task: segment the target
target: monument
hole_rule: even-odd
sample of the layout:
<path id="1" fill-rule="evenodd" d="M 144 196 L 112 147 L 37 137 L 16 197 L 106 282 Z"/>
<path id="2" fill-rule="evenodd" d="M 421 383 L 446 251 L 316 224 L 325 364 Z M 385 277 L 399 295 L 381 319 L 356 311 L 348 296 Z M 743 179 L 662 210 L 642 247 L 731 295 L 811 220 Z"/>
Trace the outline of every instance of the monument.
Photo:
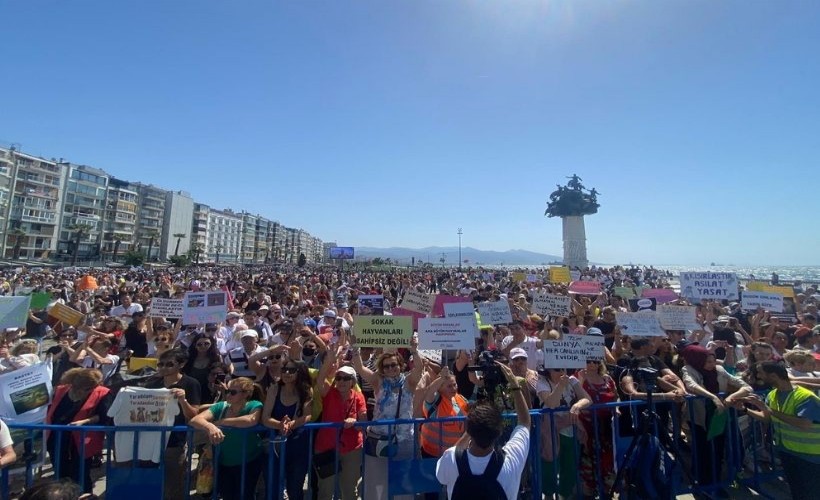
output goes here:
<path id="1" fill-rule="evenodd" d="M 573 174 L 566 186 L 557 185 L 557 190 L 551 194 L 545 214 L 549 217 L 561 217 L 563 227 L 563 264 L 572 268 L 577 267 L 582 269 L 588 266 L 584 220 L 584 216 L 597 213 L 599 206 L 597 199 L 598 192 L 594 189 L 586 190 L 582 183 L 582 179 Z"/>

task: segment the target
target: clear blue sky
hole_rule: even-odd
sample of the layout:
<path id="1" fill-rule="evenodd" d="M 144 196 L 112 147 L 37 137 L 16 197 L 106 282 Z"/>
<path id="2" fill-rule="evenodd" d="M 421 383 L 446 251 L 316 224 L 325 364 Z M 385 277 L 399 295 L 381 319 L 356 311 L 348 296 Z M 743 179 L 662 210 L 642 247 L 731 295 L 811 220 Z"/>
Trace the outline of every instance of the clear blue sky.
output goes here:
<path id="1" fill-rule="evenodd" d="M 100 167 L 117 176 L 190 192 L 196 200 L 218 208 L 246 209 L 307 230 L 318 237 L 351 246 L 456 246 L 458 226 L 464 228 L 463 245 L 498 250 L 517 248 L 561 254 L 561 220 L 542 217 L 549 193 L 574 172 L 600 191 L 601 212 L 587 218 L 588 254 L 593 261 L 668 264 L 819 264 L 818 193 L 820 186 L 820 2 L 527 0 L 505 1 L 213 1 L 38 1 L 0 0 L 2 75 L 0 142 L 21 144 L 24 152 Z"/>

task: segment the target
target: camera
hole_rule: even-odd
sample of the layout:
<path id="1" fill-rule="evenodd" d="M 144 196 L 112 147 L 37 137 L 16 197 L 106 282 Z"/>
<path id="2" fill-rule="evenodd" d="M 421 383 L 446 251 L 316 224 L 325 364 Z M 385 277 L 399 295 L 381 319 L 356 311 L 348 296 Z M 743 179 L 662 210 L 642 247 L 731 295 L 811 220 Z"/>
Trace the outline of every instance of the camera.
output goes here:
<path id="1" fill-rule="evenodd" d="M 633 373 L 636 382 L 644 386 L 648 392 L 653 392 L 656 386 L 657 386 L 658 370 L 650 367 L 642 366 L 637 368 Z"/>
<path id="2" fill-rule="evenodd" d="M 507 393 L 507 381 L 502 371 L 495 363 L 497 361 L 505 362 L 506 360 L 502 354 L 496 350 L 485 350 L 480 353 L 478 357 L 475 365 L 466 367 L 468 371 L 481 372 L 483 383 L 483 387 L 479 389 L 476 396 L 478 401 L 489 401 L 495 403 L 502 409 L 511 409 L 512 405 Z"/>

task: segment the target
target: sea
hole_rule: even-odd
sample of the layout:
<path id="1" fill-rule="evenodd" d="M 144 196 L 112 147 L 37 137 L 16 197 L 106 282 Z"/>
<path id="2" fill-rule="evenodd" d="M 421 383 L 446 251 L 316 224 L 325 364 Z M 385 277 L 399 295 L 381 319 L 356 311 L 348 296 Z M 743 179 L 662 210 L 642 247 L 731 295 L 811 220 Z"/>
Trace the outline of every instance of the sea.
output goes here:
<path id="1" fill-rule="evenodd" d="M 680 272 L 726 272 L 735 273 L 740 281 L 755 280 L 770 281 L 774 272 L 778 275 L 780 281 L 791 282 L 798 280 L 808 283 L 820 283 L 820 265 L 806 266 L 780 266 L 776 265 L 762 266 L 709 265 L 651 265 L 656 269 L 670 272 L 674 275 L 679 275 Z M 505 265 L 503 266 L 483 266 L 489 268 L 502 268 L 506 269 L 523 268 L 544 268 L 550 266 L 514 265 Z M 596 264 L 597 267 L 609 268 L 618 265 L 625 267 L 635 266 L 642 267 L 649 267 L 649 264 Z"/>

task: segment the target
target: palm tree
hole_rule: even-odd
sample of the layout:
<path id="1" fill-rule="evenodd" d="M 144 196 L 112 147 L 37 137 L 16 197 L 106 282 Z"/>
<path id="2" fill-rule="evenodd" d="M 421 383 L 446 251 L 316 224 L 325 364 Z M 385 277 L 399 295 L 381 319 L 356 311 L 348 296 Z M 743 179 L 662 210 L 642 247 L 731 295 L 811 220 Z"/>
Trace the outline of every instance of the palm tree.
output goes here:
<path id="1" fill-rule="evenodd" d="M 174 236 L 173 237 L 177 238 L 176 246 L 174 256 L 178 256 L 178 253 L 181 240 L 182 239 L 187 237 L 187 234 L 183 233 L 176 233 L 172 235 Z"/>
<path id="2" fill-rule="evenodd" d="M 18 260 L 20 256 L 22 242 L 24 237 L 26 236 L 26 232 L 19 228 L 16 228 L 10 231 L 9 235 L 15 237 L 15 242 L 13 248 L 13 259 Z"/>
<path id="3" fill-rule="evenodd" d="M 204 249 L 204 245 L 201 243 L 195 243 L 192 243 L 189 252 L 193 257 L 194 262 L 198 265 L 200 260 L 200 256 Z"/>
<path id="4" fill-rule="evenodd" d="M 224 249 L 223 245 L 219 244 L 215 245 L 216 257 L 215 261 L 217 265 L 219 262 L 220 252 Z"/>
<path id="5" fill-rule="evenodd" d="M 114 241 L 114 245 L 113 252 L 112 261 L 115 262 L 118 254 L 121 242 L 127 239 L 127 237 L 121 234 L 115 234 L 111 237 Z"/>
<path id="6" fill-rule="evenodd" d="M 154 230 L 150 230 L 145 233 L 145 237 L 149 237 L 149 243 L 147 257 L 147 262 L 151 262 L 151 256 L 153 248 L 155 241 L 159 236 L 158 232 Z"/>
<path id="7" fill-rule="evenodd" d="M 92 228 L 86 224 L 74 224 L 70 226 L 69 225 L 68 230 L 74 233 L 73 250 L 71 262 L 71 266 L 75 266 L 77 261 L 79 250 L 79 246 L 81 241 L 85 236 L 89 234 Z"/>

